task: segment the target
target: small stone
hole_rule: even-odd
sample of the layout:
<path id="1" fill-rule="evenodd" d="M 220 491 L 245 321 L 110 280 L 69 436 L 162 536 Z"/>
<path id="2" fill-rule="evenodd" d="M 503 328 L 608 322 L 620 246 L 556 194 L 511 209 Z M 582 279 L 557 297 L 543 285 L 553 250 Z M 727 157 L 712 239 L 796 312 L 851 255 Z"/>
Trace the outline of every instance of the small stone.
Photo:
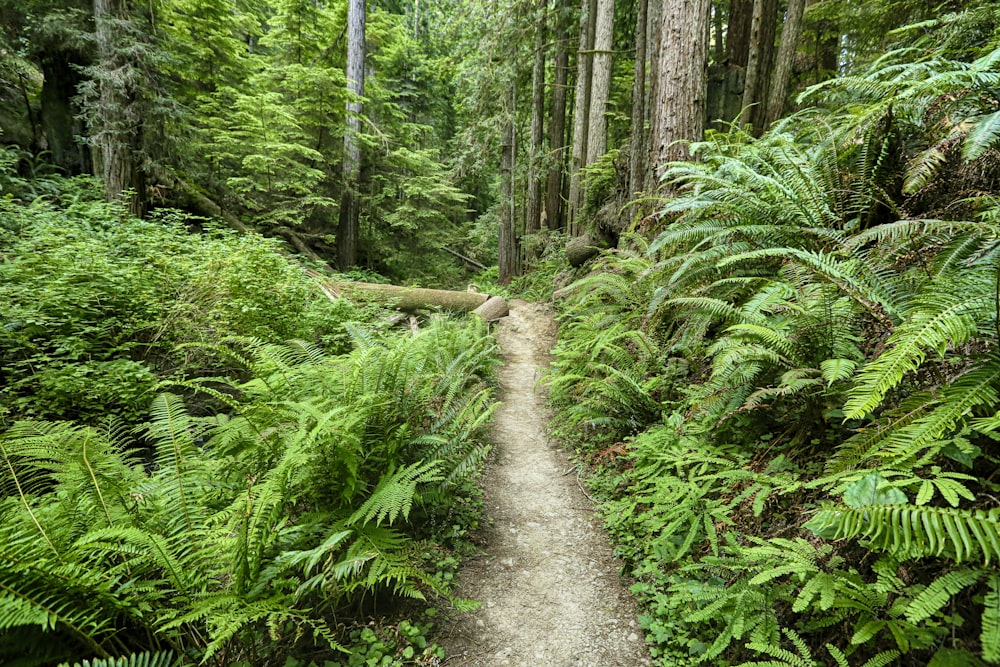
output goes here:
<path id="1" fill-rule="evenodd" d="M 477 619 L 475 623 L 476 623 L 477 628 L 485 628 L 485 622 L 481 619 Z"/>
<path id="2" fill-rule="evenodd" d="M 631 642 L 635 642 L 639 639 L 637 634 L 633 632 L 628 635 L 627 640 L 627 641 Z"/>

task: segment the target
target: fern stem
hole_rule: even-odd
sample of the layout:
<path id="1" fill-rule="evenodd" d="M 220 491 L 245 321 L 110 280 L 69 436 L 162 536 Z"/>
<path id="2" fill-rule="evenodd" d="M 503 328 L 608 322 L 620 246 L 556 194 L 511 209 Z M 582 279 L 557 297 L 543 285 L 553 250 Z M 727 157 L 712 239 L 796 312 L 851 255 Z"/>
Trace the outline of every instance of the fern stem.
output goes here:
<path id="1" fill-rule="evenodd" d="M 18 495 L 30 517 L 45 541 L 59 560 L 62 561 L 61 555 L 52 542 L 32 510 L 21 485 L 18 475 L 11 462 L 6 449 L 0 439 L 0 450 L 11 474 L 13 480 L 17 488 Z"/>
<path id="2" fill-rule="evenodd" d="M 104 511 L 109 527 L 113 526 L 114 524 L 102 493 L 95 473 L 87 456 L 87 446 L 89 442 L 89 437 L 85 437 L 81 449 L 81 453 L 82 459 L 87 469 L 92 481 L 99 500 Z"/>
<path id="3" fill-rule="evenodd" d="M 995 329 L 997 336 L 997 343 L 1000 347 L 1000 263 L 999 261 L 995 273 L 995 292 L 994 296 L 995 314 Z"/>
<path id="4" fill-rule="evenodd" d="M 22 600 L 45 611 L 57 620 L 61 624 L 68 628 L 72 633 L 79 637 L 84 644 L 88 646 L 98 655 L 103 658 L 108 658 L 112 656 L 89 634 L 82 629 L 68 620 L 68 618 L 55 609 L 30 598 L 17 590 L 6 585 L 0 584 L 0 590 L 5 591 L 9 595 L 14 598 Z"/>

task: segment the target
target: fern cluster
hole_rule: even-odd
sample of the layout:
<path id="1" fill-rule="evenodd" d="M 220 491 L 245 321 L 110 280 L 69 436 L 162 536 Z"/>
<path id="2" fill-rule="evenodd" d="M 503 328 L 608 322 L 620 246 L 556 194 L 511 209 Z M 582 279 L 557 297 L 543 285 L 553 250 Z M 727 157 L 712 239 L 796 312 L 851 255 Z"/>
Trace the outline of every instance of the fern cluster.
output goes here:
<path id="1" fill-rule="evenodd" d="M 0 440 L 0 659 L 4 664 L 43 665 L 90 655 L 100 664 L 169 664 L 168 651 L 185 664 L 279 664 L 296 652 L 337 651 L 346 610 L 369 597 L 387 593 L 418 598 L 449 595 L 441 580 L 421 567 L 419 544 L 427 535 L 424 519 L 454 502 L 486 454 L 481 432 L 492 411 L 491 372 L 496 356 L 484 324 L 435 321 L 415 336 L 377 340 L 355 328 L 356 350 L 345 356 L 329 356 L 305 342 L 275 345 L 248 338 L 228 339 L 212 350 L 245 369 L 244 380 L 205 378 L 171 382 L 153 402 L 150 421 L 140 432 L 48 422 L 18 422 Z"/>
<path id="2" fill-rule="evenodd" d="M 650 242 L 606 254 L 594 273 L 560 292 L 563 317 L 551 384 L 560 432 L 607 469 L 598 478 L 607 497 L 605 515 L 649 611 L 642 620 L 662 664 L 814 665 L 975 664 L 1000 662 L 1000 614 L 997 589 L 1000 545 L 996 444 L 1000 423 L 1000 240 L 994 179 L 1000 50 L 959 61 L 943 56 L 907 61 L 904 51 L 888 56 L 865 75 L 841 78 L 808 92 L 812 99 L 846 103 L 835 109 L 808 110 L 783 121 L 758 140 L 733 127 L 692 146 L 700 162 L 671 164 L 672 199 L 663 203 L 664 229 Z M 975 193 L 946 173 L 985 173 Z"/>

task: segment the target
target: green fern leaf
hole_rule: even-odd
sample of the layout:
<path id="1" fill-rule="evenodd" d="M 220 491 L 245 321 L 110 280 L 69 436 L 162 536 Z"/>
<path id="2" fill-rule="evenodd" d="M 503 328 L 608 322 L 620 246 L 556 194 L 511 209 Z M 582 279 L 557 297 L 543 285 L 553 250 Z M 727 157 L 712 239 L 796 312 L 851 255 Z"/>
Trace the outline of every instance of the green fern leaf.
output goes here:
<path id="1" fill-rule="evenodd" d="M 857 362 L 849 359 L 828 359 L 820 362 L 820 368 L 823 379 L 827 382 L 828 387 L 838 381 L 847 379 L 851 377 L 857 367 Z"/>
<path id="2" fill-rule="evenodd" d="M 983 659 L 994 664 L 1000 662 L 1000 574 L 992 573 L 988 579 L 988 589 L 985 599 L 981 625 L 982 629 L 980 637 Z"/>
<path id="3" fill-rule="evenodd" d="M 415 463 L 384 475 L 371 495 L 346 522 L 347 526 L 362 522 L 374 521 L 377 526 L 386 521 L 391 525 L 401 515 L 404 520 L 408 518 L 417 486 L 441 480 L 442 476 L 438 471 L 439 461 Z"/>
<path id="4" fill-rule="evenodd" d="M 905 611 L 905 617 L 911 623 L 918 623 L 931 617 L 943 608 L 955 594 L 979 581 L 983 573 L 981 569 L 961 569 L 954 570 L 936 578 L 910 602 Z"/>
<path id="5" fill-rule="evenodd" d="M 171 667 L 175 662 L 172 651 L 152 653 L 148 652 L 136 653 L 117 658 L 97 659 L 85 660 L 73 663 L 72 667 Z M 63 663 L 58 667 L 70 667 L 70 663 Z"/>
<path id="6" fill-rule="evenodd" d="M 969 130 L 964 142 L 962 154 L 965 160 L 970 161 L 977 159 L 989 149 L 994 147 L 1000 139 L 1000 111 L 978 117 L 973 120 L 972 126 Z"/>

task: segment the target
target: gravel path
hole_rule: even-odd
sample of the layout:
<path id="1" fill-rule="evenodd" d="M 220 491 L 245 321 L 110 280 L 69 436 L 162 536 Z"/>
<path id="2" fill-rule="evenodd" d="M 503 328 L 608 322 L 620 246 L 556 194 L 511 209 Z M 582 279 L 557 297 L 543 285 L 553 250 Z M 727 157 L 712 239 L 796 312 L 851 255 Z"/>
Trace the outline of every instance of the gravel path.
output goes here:
<path id="1" fill-rule="evenodd" d="M 557 326 L 545 306 L 514 300 L 509 317 L 502 319 L 498 332 L 505 363 L 500 376 L 502 404 L 495 417 L 495 459 L 485 476 L 487 524 L 479 536 L 485 544 L 483 555 L 465 563 L 460 574 L 458 594 L 484 603 L 477 612 L 460 616 L 446 628 L 442 642 L 449 656 L 444 663 L 447 667 L 636 667 L 652 664 L 636 620 L 636 609 L 625 584 L 619 577 L 620 568 L 588 500 L 579 487 L 575 469 L 563 452 L 548 442 L 546 435 L 547 414 L 542 388 L 535 385 L 547 365 Z"/>

